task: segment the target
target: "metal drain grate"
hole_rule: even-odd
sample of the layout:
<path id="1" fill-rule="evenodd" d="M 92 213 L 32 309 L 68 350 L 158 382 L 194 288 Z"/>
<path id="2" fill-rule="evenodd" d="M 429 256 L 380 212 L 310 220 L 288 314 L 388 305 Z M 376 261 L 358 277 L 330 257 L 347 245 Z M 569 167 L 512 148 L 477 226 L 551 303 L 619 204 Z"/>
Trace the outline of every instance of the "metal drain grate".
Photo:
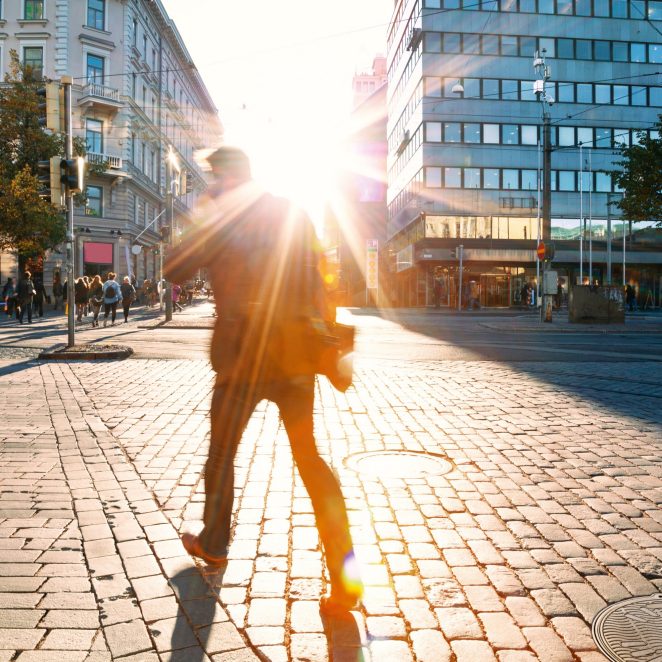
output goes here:
<path id="1" fill-rule="evenodd" d="M 359 473 L 391 478 L 416 478 L 428 475 L 440 475 L 448 473 L 453 470 L 453 465 L 447 460 L 439 456 L 427 453 L 408 451 L 378 451 L 356 454 L 347 458 L 345 462 L 347 467 Z"/>
<path id="2" fill-rule="evenodd" d="M 662 594 L 627 599 L 606 607 L 597 614 L 592 625 L 593 637 L 600 650 L 607 658 L 616 662 L 652 662 L 662 660 Z"/>

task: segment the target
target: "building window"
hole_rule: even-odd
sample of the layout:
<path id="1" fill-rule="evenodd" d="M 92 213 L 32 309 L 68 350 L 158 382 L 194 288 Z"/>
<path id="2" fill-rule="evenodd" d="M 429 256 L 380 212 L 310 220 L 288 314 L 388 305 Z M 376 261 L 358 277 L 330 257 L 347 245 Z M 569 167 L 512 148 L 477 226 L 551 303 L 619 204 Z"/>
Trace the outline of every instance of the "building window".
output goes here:
<path id="1" fill-rule="evenodd" d="M 521 143 L 525 145 L 536 145 L 538 141 L 538 127 L 534 125 L 522 125 L 521 128 Z"/>
<path id="2" fill-rule="evenodd" d="M 461 142 L 461 123 L 444 123 L 444 141 L 447 143 Z"/>
<path id="3" fill-rule="evenodd" d="M 148 40 L 146 35 L 143 35 L 143 49 L 142 54 L 145 60 L 147 59 L 147 42 Z"/>
<path id="4" fill-rule="evenodd" d="M 595 84 L 595 104 L 611 104 L 611 86 L 603 84 Z"/>
<path id="5" fill-rule="evenodd" d="M 497 100 L 500 98 L 500 91 L 499 80 L 495 79 L 483 79 L 482 84 L 482 97 L 490 99 Z"/>
<path id="6" fill-rule="evenodd" d="M 501 93 L 501 98 L 505 100 L 517 100 L 519 97 L 519 81 L 515 80 L 502 80 Z"/>
<path id="7" fill-rule="evenodd" d="M 87 7 L 87 26 L 99 30 L 104 30 L 105 26 L 105 0 L 88 0 Z"/>
<path id="8" fill-rule="evenodd" d="M 574 127 L 559 127 L 558 132 L 558 142 L 559 146 L 572 146 L 575 144 Z"/>
<path id="9" fill-rule="evenodd" d="M 441 128 L 442 126 L 440 122 L 426 122 L 425 132 L 426 132 L 425 140 L 428 142 L 441 142 L 442 138 L 442 132 Z"/>
<path id="10" fill-rule="evenodd" d="M 425 170 L 426 186 L 429 188 L 441 188 L 441 167 L 426 167 Z"/>
<path id="11" fill-rule="evenodd" d="M 611 45 L 609 41 L 597 40 L 593 42 L 594 44 L 594 59 L 601 61 L 611 61 Z"/>
<path id="12" fill-rule="evenodd" d="M 483 142 L 487 144 L 499 144 L 500 140 L 499 131 L 501 127 L 497 124 L 484 124 L 483 127 Z"/>
<path id="13" fill-rule="evenodd" d="M 575 171 L 566 171 L 562 170 L 558 172 L 558 187 L 560 191 L 572 191 L 576 190 L 575 175 Z"/>
<path id="14" fill-rule="evenodd" d="M 137 48 L 138 28 L 138 22 L 136 18 L 133 18 L 132 24 L 133 28 L 132 37 L 132 44 L 134 48 Z"/>
<path id="15" fill-rule="evenodd" d="M 630 43 L 631 54 L 630 61 L 640 63 L 646 61 L 646 45 L 642 43 Z"/>
<path id="16" fill-rule="evenodd" d="M 461 169 L 457 167 L 444 167 L 444 186 L 447 188 L 461 188 Z"/>
<path id="17" fill-rule="evenodd" d="M 611 192 L 612 188 L 611 183 L 611 175 L 608 173 L 596 172 L 595 175 L 596 183 L 595 190 L 598 192 Z"/>
<path id="18" fill-rule="evenodd" d="M 519 190 L 519 170 L 515 169 L 503 169 L 502 174 L 503 181 L 502 182 L 502 189 L 507 190 Z"/>
<path id="19" fill-rule="evenodd" d="M 499 169 L 495 168 L 483 168 L 483 187 L 486 189 L 499 189 Z"/>
<path id="20" fill-rule="evenodd" d="M 103 85 L 104 81 L 104 58 L 100 56 L 88 53 L 87 56 L 87 79 L 88 83 L 93 83 Z"/>
<path id="21" fill-rule="evenodd" d="M 514 145 L 519 144 L 519 125 L 502 125 L 502 144 L 509 144 Z"/>
<path id="22" fill-rule="evenodd" d="M 592 84 L 588 83 L 578 83 L 576 86 L 576 97 L 577 103 L 593 104 L 593 88 Z"/>
<path id="23" fill-rule="evenodd" d="M 103 121 L 87 118 L 86 121 L 86 137 L 87 151 L 96 154 L 103 154 Z"/>
<path id="24" fill-rule="evenodd" d="M 38 20 L 44 18 L 44 0 L 24 0 L 24 20 Z"/>
<path id="25" fill-rule="evenodd" d="M 481 184 L 480 169 L 478 168 L 464 168 L 464 188 L 480 188 Z"/>
<path id="26" fill-rule="evenodd" d="M 465 143 L 480 143 L 480 124 L 476 123 L 465 123 L 463 129 L 463 135 Z"/>
<path id="27" fill-rule="evenodd" d="M 593 146 L 593 128 L 579 127 L 577 130 L 577 144 L 580 145 L 589 147 Z"/>
<path id="28" fill-rule="evenodd" d="M 525 169 L 521 171 L 521 190 L 537 190 L 537 170 Z"/>
<path id="29" fill-rule="evenodd" d="M 96 186 L 87 186 L 86 190 L 87 198 L 86 215 L 101 217 L 103 214 L 103 191 L 102 187 Z"/>
<path id="30" fill-rule="evenodd" d="M 23 52 L 23 62 L 27 69 L 34 79 L 37 79 L 43 77 L 43 47 L 24 47 Z"/>

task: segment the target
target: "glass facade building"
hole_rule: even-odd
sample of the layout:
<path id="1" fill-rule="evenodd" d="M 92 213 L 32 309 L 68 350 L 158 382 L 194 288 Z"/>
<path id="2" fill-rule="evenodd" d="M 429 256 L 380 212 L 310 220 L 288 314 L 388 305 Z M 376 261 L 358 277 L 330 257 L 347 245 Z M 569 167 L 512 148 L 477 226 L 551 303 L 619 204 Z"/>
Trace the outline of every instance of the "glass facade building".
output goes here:
<path id="1" fill-rule="evenodd" d="M 623 248 L 625 244 L 625 281 L 634 280 L 643 304 L 662 305 L 662 230 L 645 223 L 629 223 L 614 205 L 622 194 L 608 172 L 620 158 L 619 147 L 636 144 L 644 133 L 656 136 L 655 125 L 662 108 L 662 2 L 655 0 L 401 0 L 396 2 L 388 33 L 387 68 L 388 76 L 387 249 L 396 287 L 396 304 L 408 306 L 432 305 L 436 283 L 443 281 L 442 303 L 453 305 L 458 283 L 457 246 L 464 245 L 464 281 L 479 283 L 481 304 L 492 306 L 519 305 L 522 286 L 537 280 L 535 249 L 539 236 L 542 105 L 534 92 L 536 52 L 544 55 L 552 75 L 546 87 L 554 102 L 551 108 L 551 236 L 541 237 L 556 244 L 555 265 L 566 292 L 570 284 L 585 281 L 607 283 L 607 225 L 612 232 L 611 283 L 623 283 Z"/>

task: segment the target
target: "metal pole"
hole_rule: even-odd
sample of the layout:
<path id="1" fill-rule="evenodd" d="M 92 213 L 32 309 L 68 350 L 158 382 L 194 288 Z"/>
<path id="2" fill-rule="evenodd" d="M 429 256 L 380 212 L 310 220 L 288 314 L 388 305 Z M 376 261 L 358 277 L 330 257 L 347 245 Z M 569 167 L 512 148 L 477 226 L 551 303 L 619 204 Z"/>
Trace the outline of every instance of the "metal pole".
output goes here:
<path id="1" fill-rule="evenodd" d="M 579 146 L 580 156 L 580 202 L 579 247 L 580 277 L 579 284 L 583 285 L 583 161 L 582 150 L 583 146 L 581 142 Z"/>
<path id="2" fill-rule="evenodd" d="M 547 241 L 551 240 L 551 154 L 552 150 L 551 143 L 551 133 L 550 114 L 546 109 L 543 113 L 543 193 L 542 216 L 542 233 L 543 241 Z"/>
<path id="3" fill-rule="evenodd" d="M 74 285 L 75 263 L 75 249 L 73 196 L 66 187 L 65 193 L 67 224 L 67 298 L 68 308 L 67 322 L 68 334 L 67 347 L 75 347 L 75 289 Z M 65 159 L 70 160 L 73 155 L 72 126 L 71 89 L 73 79 L 69 76 L 64 76 L 60 79 L 64 89 L 64 119 L 65 141 Z"/>
<path id="4" fill-rule="evenodd" d="M 543 113 L 544 158 L 543 207 L 543 241 L 551 241 L 551 138 L 550 115 L 546 108 Z M 543 280 L 542 295 L 542 303 L 541 312 L 544 312 L 544 322 L 551 322 L 551 297 L 546 293 L 545 284 L 545 275 L 546 267 L 543 261 L 542 276 Z"/>
<path id="5" fill-rule="evenodd" d="M 462 301 L 462 292 L 463 270 L 463 245 L 459 245 L 458 250 L 459 248 L 459 275 L 458 298 L 458 311 L 461 311 Z"/>
<path id="6" fill-rule="evenodd" d="M 541 238 L 541 144 L 539 138 L 538 143 L 538 161 L 537 184 L 537 238 L 536 247 L 540 244 Z M 539 259 L 536 250 L 536 305 L 540 295 L 540 281 L 541 277 L 540 270 L 540 259 Z"/>
<path id="7" fill-rule="evenodd" d="M 625 221 L 623 218 L 621 219 L 622 225 L 621 227 L 623 236 L 622 239 L 623 244 L 622 249 L 622 274 L 623 288 L 626 284 L 626 244 L 625 225 Z"/>
<path id="8" fill-rule="evenodd" d="M 171 168 L 170 151 L 166 160 L 166 225 L 172 233 L 172 189 L 171 185 L 172 177 Z M 162 281 L 162 292 L 165 291 L 165 321 L 171 321 L 173 312 L 172 291 L 172 287 L 171 283 Z M 167 245 L 163 241 L 161 254 Z"/>
<path id="9" fill-rule="evenodd" d="M 160 289 L 159 296 L 159 309 L 163 311 L 163 299 L 164 295 L 163 286 L 163 255 L 164 245 L 162 241 L 159 244 L 160 280 L 159 282 L 160 286 L 159 291 Z"/>
<path id="10" fill-rule="evenodd" d="M 589 170 L 590 176 L 589 199 L 589 284 L 593 286 L 593 274 L 592 270 L 593 266 L 593 255 L 592 246 L 593 242 L 592 227 L 592 194 L 593 182 L 592 159 L 592 150 L 589 148 Z"/>
<path id="11" fill-rule="evenodd" d="M 606 278 L 606 284 L 611 286 L 612 280 L 612 272 L 611 235 L 611 196 L 609 193 L 607 196 L 607 235 L 606 239 L 607 243 L 606 261 L 607 261 L 606 267 L 607 271 Z"/>

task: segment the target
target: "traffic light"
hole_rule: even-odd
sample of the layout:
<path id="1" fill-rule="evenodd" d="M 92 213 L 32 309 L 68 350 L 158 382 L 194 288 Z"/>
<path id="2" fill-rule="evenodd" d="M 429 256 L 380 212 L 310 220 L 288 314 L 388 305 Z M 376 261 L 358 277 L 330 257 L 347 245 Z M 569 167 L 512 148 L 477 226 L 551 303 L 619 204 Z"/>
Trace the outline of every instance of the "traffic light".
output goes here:
<path id="1" fill-rule="evenodd" d="M 550 262 L 554 259 L 555 253 L 555 248 L 553 243 L 546 243 L 545 246 L 545 251 L 544 258 L 545 260 Z"/>
<path id="2" fill-rule="evenodd" d="M 61 176 L 60 180 L 68 193 L 74 193 L 83 191 L 85 187 L 85 161 L 83 157 L 76 157 L 72 159 L 62 159 L 60 162 Z"/>
<path id="3" fill-rule="evenodd" d="M 48 82 L 43 86 L 38 88 L 36 92 L 38 99 L 38 118 L 39 126 L 52 132 L 57 133 L 61 132 L 61 121 L 63 101 L 59 84 L 55 82 Z"/>
<path id="4" fill-rule="evenodd" d="M 37 163 L 37 178 L 41 185 L 39 192 L 40 197 L 48 200 L 53 204 L 57 206 L 62 206 L 62 192 L 59 173 L 58 170 L 60 159 L 59 157 L 54 157 L 48 160 L 42 160 Z"/>
<path id="5" fill-rule="evenodd" d="M 159 229 L 159 233 L 161 237 L 161 241 L 164 243 L 168 243 L 170 240 L 171 235 L 171 231 L 170 227 L 167 226 L 163 226 Z"/>
<path id="6" fill-rule="evenodd" d="M 457 259 L 457 249 L 455 248 L 451 248 L 450 251 L 450 255 L 451 259 Z"/>

